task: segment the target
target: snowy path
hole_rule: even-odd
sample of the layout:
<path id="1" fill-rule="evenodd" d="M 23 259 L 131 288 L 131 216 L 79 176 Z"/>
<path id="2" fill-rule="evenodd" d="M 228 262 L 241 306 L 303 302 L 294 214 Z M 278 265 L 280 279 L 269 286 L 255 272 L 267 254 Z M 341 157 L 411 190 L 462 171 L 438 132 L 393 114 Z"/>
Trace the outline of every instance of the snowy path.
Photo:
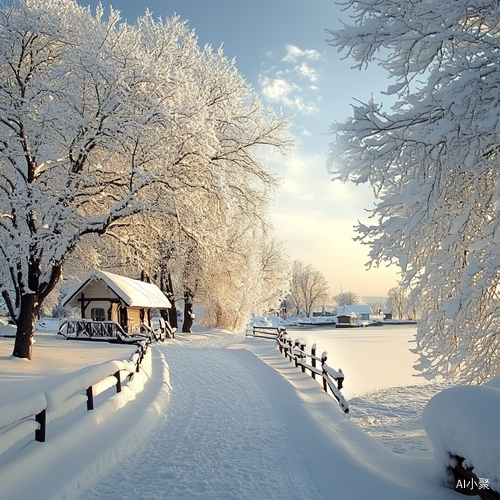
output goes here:
<path id="1" fill-rule="evenodd" d="M 123 461 L 109 476 L 80 497 L 85 500 L 234 499 L 270 500 L 313 499 L 395 500 L 458 499 L 458 494 L 442 487 L 434 473 L 435 463 L 433 459 L 409 459 L 396 455 L 357 428 L 339 409 L 333 399 L 322 392 L 317 383 L 294 367 L 280 355 L 271 343 L 248 340 L 224 349 L 235 337 L 221 335 L 193 341 L 189 344 L 161 347 L 169 365 L 172 393 L 161 422 L 139 452 Z"/>
<path id="2" fill-rule="evenodd" d="M 139 454 L 125 463 L 109 478 L 86 493 L 82 499 L 268 499 L 321 499 L 291 441 L 278 407 L 273 403 L 272 396 L 262 376 L 246 365 L 237 350 L 195 349 L 188 347 L 170 347 L 162 349 L 170 367 L 170 376 L 173 389 L 165 417 L 148 442 Z"/>
<path id="3" fill-rule="evenodd" d="M 211 334 L 197 334 L 154 347 L 148 370 L 149 381 L 135 399 L 117 412 L 114 407 L 118 394 L 59 430 L 54 425 L 46 444 L 31 442 L 12 459 L 0 467 L 0 498 L 7 500 L 123 500 L 214 499 L 291 500 L 295 499 L 410 500 L 459 500 L 461 496 L 443 487 L 435 472 L 436 464 L 434 458 L 397 455 L 366 434 L 344 415 L 334 400 L 323 392 L 318 384 L 282 356 L 273 342 L 251 338 L 239 343 L 236 336 L 218 332 Z"/>

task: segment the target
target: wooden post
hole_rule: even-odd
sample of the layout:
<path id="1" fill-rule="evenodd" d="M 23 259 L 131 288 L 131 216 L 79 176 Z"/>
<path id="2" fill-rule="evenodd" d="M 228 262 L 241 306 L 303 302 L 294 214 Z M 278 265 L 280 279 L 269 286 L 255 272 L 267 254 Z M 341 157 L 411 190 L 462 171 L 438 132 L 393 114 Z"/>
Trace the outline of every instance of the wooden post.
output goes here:
<path id="1" fill-rule="evenodd" d="M 136 373 L 139 373 L 140 371 L 140 364 L 142 363 L 144 347 L 141 347 L 141 352 L 140 352 L 136 366 Z"/>
<path id="2" fill-rule="evenodd" d="M 322 366 L 323 382 L 323 388 L 326 393 L 328 392 L 327 389 L 328 388 L 327 381 L 327 376 L 326 372 L 324 368 L 324 365 L 327 359 L 327 352 L 323 352 L 321 359 Z"/>
<path id="3" fill-rule="evenodd" d="M 87 400 L 87 410 L 93 410 L 94 408 L 94 403 L 93 386 L 91 386 L 86 390 Z"/>
<path id="4" fill-rule="evenodd" d="M 304 359 L 304 354 L 301 353 L 301 368 L 303 373 L 305 373 L 305 367 L 303 363 Z M 304 343 L 300 344 L 300 348 L 304 353 L 305 351 L 305 349 L 306 345 L 307 344 Z"/>
<path id="5" fill-rule="evenodd" d="M 45 409 L 35 416 L 35 420 L 40 424 L 40 429 L 36 430 L 35 433 L 35 440 L 39 442 L 45 442 L 46 440 L 46 409 Z"/>
<path id="6" fill-rule="evenodd" d="M 315 360 L 316 352 L 316 344 L 313 344 L 312 348 L 311 349 L 311 355 L 312 361 L 311 361 L 313 369 L 314 368 L 316 368 L 316 358 Z M 315 379 L 316 377 L 316 373 L 313 371 L 311 371 L 312 378 Z"/>
<path id="7" fill-rule="evenodd" d="M 113 375 L 115 376 L 117 380 L 116 387 L 116 391 L 117 393 L 121 392 L 122 388 L 121 386 L 121 382 L 120 371 L 118 371 Z"/>
<path id="8" fill-rule="evenodd" d="M 295 367 L 298 367 L 298 354 L 292 350 L 294 357 Z M 298 347 L 299 347 L 299 339 L 296 339 L 294 343 L 293 348 L 294 349 Z"/>
<path id="9" fill-rule="evenodd" d="M 84 319 L 85 317 L 85 311 L 84 298 L 84 294 L 82 291 L 81 296 L 81 318 Z"/>
<path id="10" fill-rule="evenodd" d="M 337 378 L 337 385 L 339 390 L 341 390 L 343 386 L 343 380 L 344 380 L 343 378 L 339 378 L 338 380 Z M 341 373 L 343 373 L 341 369 L 339 367 L 338 371 Z"/>

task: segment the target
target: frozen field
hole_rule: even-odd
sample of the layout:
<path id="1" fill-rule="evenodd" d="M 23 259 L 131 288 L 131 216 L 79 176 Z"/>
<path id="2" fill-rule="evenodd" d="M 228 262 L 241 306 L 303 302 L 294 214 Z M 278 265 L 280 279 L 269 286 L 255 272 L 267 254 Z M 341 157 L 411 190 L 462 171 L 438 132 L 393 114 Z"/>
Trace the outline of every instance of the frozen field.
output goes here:
<path id="1" fill-rule="evenodd" d="M 335 368 L 342 368 L 346 378 L 342 392 L 348 401 L 351 409 L 350 419 L 394 452 L 400 454 L 423 455 L 432 456 L 432 446 L 423 428 L 421 418 L 425 405 L 430 398 L 448 385 L 430 382 L 418 376 L 413 366 L 418 357 L 410 352 L 417 326 L 409 325 L 405 326 L 391 325 L 389 326 L 349 329 L 313 329 L 287 330 L 293 339 L 300 338 L 306 342 L 308 352 L 313 343 L 317 343 L 317 353 L 328 352 L 328 363 Z"/>

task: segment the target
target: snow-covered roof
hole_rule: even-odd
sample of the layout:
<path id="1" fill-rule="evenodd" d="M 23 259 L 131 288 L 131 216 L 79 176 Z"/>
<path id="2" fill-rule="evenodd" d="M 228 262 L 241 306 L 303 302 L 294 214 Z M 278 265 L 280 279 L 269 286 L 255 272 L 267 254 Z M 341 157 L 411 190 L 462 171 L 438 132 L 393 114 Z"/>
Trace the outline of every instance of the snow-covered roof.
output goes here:
<path id="1" fill-rule="evenodd" d="M 370 306 L 366 305 L 351 305 L 347 306 L 338 306 L 336 311 L 336 315 L 351 316 L 351 317 L 356 316 L 360 314 L 372 314 L 372 310 Z"/>
<path id="2" fill-rule="evenodd" d="M 171 304 L 166 297 L 156 285 L 148 283 L 107 272 L 94 269 L 81 279 L 80 283 L 70 290 L 63 300 L 63 305 L 67 305 L 74 297 L 82 291 L 95 280 L 100 280 L 129 307 L 160 308 L 170 308 Z"/>

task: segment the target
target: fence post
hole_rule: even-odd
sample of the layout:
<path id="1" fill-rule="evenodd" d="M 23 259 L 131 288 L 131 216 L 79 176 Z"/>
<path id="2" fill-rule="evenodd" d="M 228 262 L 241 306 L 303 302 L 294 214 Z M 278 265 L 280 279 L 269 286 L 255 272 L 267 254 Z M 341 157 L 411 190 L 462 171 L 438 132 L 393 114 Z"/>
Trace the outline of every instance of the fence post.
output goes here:
<path id="1" fill-rule="evenodd" d="M 39 442 L 45 442 L 46 438 L 46 408 L 39 413 L 35 416 L 35 420 L 40 424 L 40 429 L 35 430 L 35 440 Z"/>
<path id="2" fill-rule="evenodd" d="M 113 375 L 115 376 L 117 380 L 116 387 L 116 391 L 117 393 L 121 392 L 122 388 L 121 386 L 121 382 L 120 371 L 118 371 Z"/>
<path id="3" fill-rule="evenodd" d="M 93 386 L 89 386 L 86 391 L 87 399 L 87 410 L 93 410 L 94 408 L 94 403 Z"/>
<path id="4" fill-rule="evenodd" d="M 142 362 L 144 347 L 145 346 L 141 346 L 140 348 L 141 350 L 139 354 L 139 355 L 136 366 L 136 373 L 139 373 L 140 371 L 140 365 Z"/>
<path id="5" fill-rule="evenodd" d="M 301 368 L 303 373 L 305 373 L 305 367 L 303 363 L 304 358 L 304 354 L 302 352 L 301 355 Z M 305 352 L 306 343 L 301 343 L 300 346 L 301 351 Z"/>
<path id="6" fill-rule="evenodd" d="M 337 381 L 337 385 L 339 390 L 341 390 L 343 386 L 343 382 L 344 378 L 338 378 Z M 338 371 L 343 374 L 342 370 L 339 367 Z"/>
<path id="7" fill-rule="evenodd" d="M 295 367 L 298 367 L 298 354 L 295 352 L 294 351 L 298 346 L 299 348 L 299 339 L 296 339 L 294 343 L 293 349 L 295 349 L 292 351 L 294 355 Z"/>
<path id="8" fill-rule="evenodd" d="M 311 349 L 311 355 L 312 367 L 315 368 L 316 368 L 316 358 L 315 360 L 316 352 L 316 344 L 313 344 L 312 348 Z M 316 373 L 313 371 L 311 371 L 312 378 L 315 379 L 316 377 Z"/>
<path id="9" fill-rule="evenodd" d="M 323 384 L 323 388 L 326 393 L 328 392 L 327 389 L 327 376 L 326 372 L 324 368 L 324 364 L 326 363 L 327 357 L 327 351 L 323 352 L 321 358 L 322 368 Z"/>
<path id="10" fill-rule="evenodd" d="M 293 354 L 293 343 L 291 337 L 288 341 L 289 348 L 288 352 L 290 360 L 292 360 Z"/>

